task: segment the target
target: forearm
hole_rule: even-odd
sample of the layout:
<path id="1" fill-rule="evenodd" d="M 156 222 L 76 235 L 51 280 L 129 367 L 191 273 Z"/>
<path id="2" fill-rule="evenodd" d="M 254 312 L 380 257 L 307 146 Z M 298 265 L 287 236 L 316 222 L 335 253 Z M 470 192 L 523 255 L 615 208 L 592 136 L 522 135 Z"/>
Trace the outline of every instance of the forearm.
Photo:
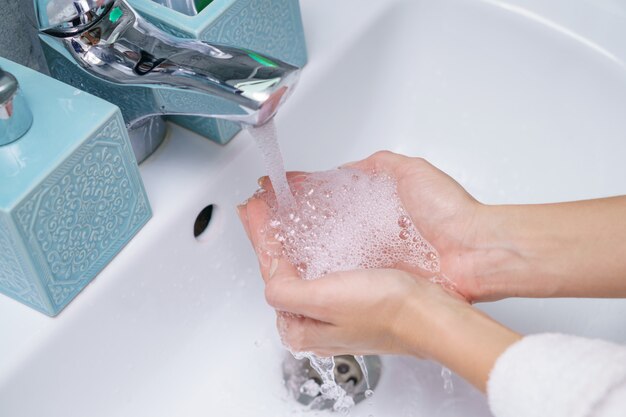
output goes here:
<path id="1" fill-rule="evenodd" d="M 503 206 L 484 206 L 481 214 L 484 227 L 476 245 L 475 268 L 478 280 L 484 287 L 485 299 L 515 296 L 534 297 L 626 297 L 626 197 L 610 198 L 558 204 Z"/>

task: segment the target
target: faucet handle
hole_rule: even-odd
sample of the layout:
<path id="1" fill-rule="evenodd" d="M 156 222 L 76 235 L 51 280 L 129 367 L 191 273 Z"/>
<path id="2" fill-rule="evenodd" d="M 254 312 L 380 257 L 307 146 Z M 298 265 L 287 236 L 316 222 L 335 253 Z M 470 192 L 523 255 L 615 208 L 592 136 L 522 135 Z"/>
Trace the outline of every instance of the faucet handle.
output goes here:
<path id="1" fill-rule="evenodd" d="M 35 7 L 39 28 L 42 31 L 53 35 L 62 37 L 75 35 L 82 32 L 102 18 L 107 13 L 114 3 L 114 0 L 35 0 Z"/>
<path id="2" fill-rule="evenodd" d="M 30 129 L 33 120 L 31 111 L 19 88 L 19 84 L 16 78 L 11 74 L 0 69 L 0 146 L 8 144 L 20 138 Z"/>

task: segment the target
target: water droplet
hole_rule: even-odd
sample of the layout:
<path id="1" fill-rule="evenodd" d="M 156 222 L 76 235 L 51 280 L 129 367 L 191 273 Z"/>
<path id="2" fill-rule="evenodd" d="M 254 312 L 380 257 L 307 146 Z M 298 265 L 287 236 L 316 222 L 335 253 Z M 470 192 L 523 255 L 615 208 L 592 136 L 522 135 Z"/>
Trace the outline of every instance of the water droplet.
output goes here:
<path id="1" fill-rule="evenodd" d="M 353 398 L 344 394 L 340 396 L 335 402 L 333 406 L 333 410 L 345 416 L 349 415 L 351 409 L 355 404 Z"/>
<path id="2" fill-rule="evenodd" d="M 330 384 L 329 384 L 326 383 L 321 386 L 320 391 L 323 396 L 328 396 L 333 392 L 333 388 L 335 388 Z"/>
<path id="3" fill-rule="evenodd" d="M 444 382 L 444 391 L 448 394 L 452 394 L 454 391 L 454 387 L 452 379 L 452 374 L 451 370 L 445 367 L 442 367 L 441 372 L 441 376 Z"/>
<path id="4" fill-rule="evenodd" d="M 308 379 L 300 388 L 300 392 L 310 397 L 315 397 L 319 395 L 321 390 L 321 387 L 312 379 Z"/>
<path id="5" fill-rule="evenodd" d="M 407 240 L 410 236 L 410 232 L 408 230 L 404 229 L 400 231 L 399 235 L 400 239 L 405 240 Z"/>
<path id="6" fill-rule="evenodd" d="M 369 399 L 370 398 L 374 395 L 374 391 L 370 389 L 366 390 L 364 394 L 365 394 L 365 397 Z"/>

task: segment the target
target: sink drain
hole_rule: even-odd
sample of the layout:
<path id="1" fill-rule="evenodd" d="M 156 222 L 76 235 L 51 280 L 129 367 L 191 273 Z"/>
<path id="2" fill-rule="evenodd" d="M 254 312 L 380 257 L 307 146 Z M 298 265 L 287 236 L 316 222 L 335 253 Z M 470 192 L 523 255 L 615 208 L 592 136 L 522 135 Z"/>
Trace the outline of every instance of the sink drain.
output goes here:
<path id="1" fill-rule="evenodd" d="M 283 375 L 286 386 L 289 392 L 296 401 L 313 409 L 333 409 L 333 401 L 322 398 L 320 388 L 322 381 L 318 373 L 311 367 L 308 359 L 299 360 L 288 354 L 283 363 Z M 358 363 L 353 356 L 336 356 L 334 374 L 337 382 L 357 404 L 366 398 L 366 392 L 368 388 L 365 377 Z M 370 385 L 370 389 L 374 389 L 379 382 L 382 364 L 379 356 L 366 356 L 364 360 L 367 368 Z"/>

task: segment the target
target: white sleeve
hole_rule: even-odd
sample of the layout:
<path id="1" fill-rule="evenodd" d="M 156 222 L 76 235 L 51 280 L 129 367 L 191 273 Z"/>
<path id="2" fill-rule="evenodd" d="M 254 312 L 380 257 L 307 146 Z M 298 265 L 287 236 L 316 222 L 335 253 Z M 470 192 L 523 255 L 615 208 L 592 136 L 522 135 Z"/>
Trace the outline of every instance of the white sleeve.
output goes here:
<path id="1" fill-rule="evenodd" d="M 525 337 L 510 347 L 498 358 L 491 373 L 487 386 L 488 399 L 491 410 L 495 417 L 626 417 L 626 347 L 601 340 L 597 340 L 559 334 L 540 334 Z"/>

